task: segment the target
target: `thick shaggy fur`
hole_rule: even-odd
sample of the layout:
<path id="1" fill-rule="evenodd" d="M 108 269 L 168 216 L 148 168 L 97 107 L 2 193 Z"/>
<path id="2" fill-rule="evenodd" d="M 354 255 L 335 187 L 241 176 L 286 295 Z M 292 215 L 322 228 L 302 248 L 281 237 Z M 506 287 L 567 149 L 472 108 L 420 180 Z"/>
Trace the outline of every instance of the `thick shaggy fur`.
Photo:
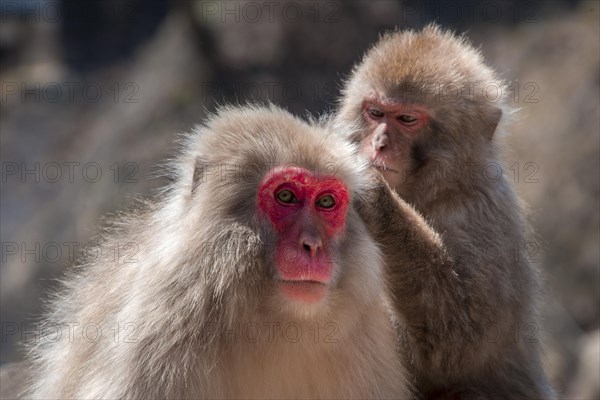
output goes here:
<path id="1" fill-rule="evenodd" d="M 360 142 L 366 135 L 366 126 L 360 114 L 364 98 L 376 97 L 385 101 L 423 104 L 433 114 L 428 128 L 421 131 L 409 158 L 406 180 L 393 191 L 381 181 L 370 202 L 363 205 L 361 212 L 378 241 L 382 244 L 397 313 L 404 323 L 401 327 L 401 337 L 405 347 L 403 355 L 415 376 L 417 389 L 427 398 L 547 399 L 554 396 L 545 376 L 540 360 L 540 326 L 537 315 L 540 280 L 538 273 L 528 258 L 529 231 L 518 200 L 506 177 L 507 171 L 500 160 L 497 129 L 501 116 L 510 114 L 503 93 L 498 98 L 482 91 L 483 87 L 504 89 L 504 83 L 484 64 L 481 55 L 463 39 L 432 25 L 419 32 L 407 31 L 387 34 L 368 52 L 347 81 L 336 120 L 339 132 L 345 132 L 352 142 Z M 442 92 L 447 89 L 460 88 L 461 92 Z"/>
<path id="2" fill-rule="evenodd" d="M 146 399 L 167 398 L 406 398 L 410 396 L 401 362 L 394 354 L 397 342 L 386 307 L 382 262 L 379 250 L 354 208 L 350 207 L 344 237 L 336 250 L 339 256 L 332 288 L 325 304 L 309 306 L 284 302 L 273 286 L 272 248 L 276 238 L 257 213 L 256 194 L 261 177 L 273 166 L 288 163 L 333 174 L 347 183 L 355 200 L 363 196 L 368 184 L 363 165 L 357 165 L 353 147 L 342 144 L 325 129 L 312 127 L 281 110 L 274 108 L 226 108 L 186 138 L 181 155 L 172 163 L 174 183 L 160 197 L 117 219 L 99 242 L 105 252 L 100 260 L 73 268 L 52 303 L 47 325 L 74 326 L 71 341 L 64 330 L 61 340 L 41 340 L 31 349 L 31 386 L 26 398 L 132 398 Z M 139 248 L 133 264 L 115 260 L 109 246 L 133 242 Z M 102 336 L 96 340 L 93 328 L 86 341 L 82 328 L 91 322 L 102 328 Z M 120 326 L 118 341 L 110 326 Z M 122 330 L 130 322 L 129 331 Z"/>

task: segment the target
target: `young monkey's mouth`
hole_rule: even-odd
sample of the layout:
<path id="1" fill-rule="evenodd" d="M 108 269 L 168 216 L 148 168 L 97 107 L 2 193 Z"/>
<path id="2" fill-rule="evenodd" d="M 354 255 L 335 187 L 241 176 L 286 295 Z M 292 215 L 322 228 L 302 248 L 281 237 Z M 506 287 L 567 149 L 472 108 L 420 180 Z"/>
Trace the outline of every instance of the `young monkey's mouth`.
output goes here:
<path id="1" fill-rule="evenodd" d="M 383 172 L 386 172 L 399 173 L 399 171 L 395 169 L 389 167 L 382 163 L 377 162 L 373 162 L 372 161 L 371 166 Z"/>

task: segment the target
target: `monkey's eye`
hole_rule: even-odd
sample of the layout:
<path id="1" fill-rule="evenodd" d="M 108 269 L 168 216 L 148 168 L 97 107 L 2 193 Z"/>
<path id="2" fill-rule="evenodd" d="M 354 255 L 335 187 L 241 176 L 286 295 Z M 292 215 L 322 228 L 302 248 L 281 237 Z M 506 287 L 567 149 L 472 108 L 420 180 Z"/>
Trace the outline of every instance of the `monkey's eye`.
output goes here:
<path id="1" fill-rule="evenodd" d="M 284 189 L 276 193 L 276 197 L 279 202 L 288 204 L 291 203 L 297 203 L 299 202 L 291 190 L 287 189 Z"/>
<path id="2" fill-rule="evenodd" d="M 336 204 L 334 199 L 332 195 L 324 195 L 318 199 L 316 203 L 319 207 L 327 209 L 331 208 Z"/>
<path id="3" fill-rule="evenodd" d="M 368 110 L 368 111 L 371 117 L 376 118 L 380 118 L 384 116 L 384 113 L 378 109 L 372 108 Z"/>
<path id="4" fill-rule="evenodd" d="M 407 124 L 411 124 L 417 121 L 417 118 L 411 115 L 405 114 L 402 115 L 397 118 L 402 122 Z"/>

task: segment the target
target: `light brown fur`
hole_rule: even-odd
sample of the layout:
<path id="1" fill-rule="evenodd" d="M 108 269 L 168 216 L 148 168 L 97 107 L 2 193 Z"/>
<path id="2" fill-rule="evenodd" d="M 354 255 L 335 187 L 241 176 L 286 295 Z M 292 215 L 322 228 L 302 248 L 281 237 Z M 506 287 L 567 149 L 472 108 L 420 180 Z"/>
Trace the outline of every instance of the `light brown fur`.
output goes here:
<path id="1" fill-rule="evenodd" d="M 31 350 L 30 366 L 33 376 L 26 398 L 148 398 L 409 398 L 406 371 L 394 353 L 396 339 L 386 306 L 381 255 L 354 208 L 349 209 L 344 237 L 339 244 L 336 274 L 327 302 L 316 307 L 283 303 L 273 287 L 271 253 L 275 239 L 256 213 L 256 191 L 262 175 L 276 164 L 293 163 L 315 171 L 324 166 L 349 186 L 353 199 L 364 195 L 367 185 L 363 166 L 356 164 L 352 146 L 341 145 L 330 133 L 304 123 L 278 108 L 226 108 L 185 139 L 182 153 L 172 164 L 173 183 L 161 196 L 114 220 L 100 241 L 101 249 L 108 250 L 113 243 L 135 243 L 139 248 L 135 263 L 124 263 L 107 250 L 101 259 L 72 269 L 50 307 L 47 325 L 78 323 L 72 343 L 65 335 L 53 343 L 40 339 Z M 96 342 L 82 339 L 82 326 L 92 321 L 103 328 L 103 336 Z M 135 323 L 131 337 L 122 331 L 118 341 L 108 327 L 116 323 L 122 328 L 128 323 Z M 211 168 L 228 163 L 225 176 Z M 262 335 L 257 336 L 247 329 L 260 329 Z"/>
<path id="2" fill-rule="evenodd" d="M 403 153 L 403 180 L 391 189 L 378 176 L 379 186 L 368 202 L 360 205 L 361 214 L 382 246 L 395 308 L 402 323 L 399 329 L 404 346 L 402 356 L 415 376 L 417 389 L 427 398 L 546 399 L 555 396 L 544 374 L 540 359 L 538 304 L 540 279 L 525 250 L 530 239 L 519 201 L 506 177 L 506 168 L 501 179 L 487 179 L 483 170 L 488 165 L 502 166 L 496 130 L 501 116 L 511 114 L 504 97 L 496 98 L 486 97 L 484 92 L 466 90 L 491 84 L 506 92 L 504 84 L 483 61 L 481 55 L 464 40 L 433 25 L 419 32 L 407 31 L 387 34 L 370 50 L 352 73 L 344 88 L 339 111 L 336 117 L 337 129 L 359 144 L 370 138 L 362 113 L 363 99 L 373 97 L 388 103 L 425 105 L 432 115 L 428 125 L 413 138 L 411 151 Z M 439 91 L 446 84 L 464 90 L 460 96 L 450 98 Z M 452 167 L 459 172 L 458 176 L 448 174 Z"/>

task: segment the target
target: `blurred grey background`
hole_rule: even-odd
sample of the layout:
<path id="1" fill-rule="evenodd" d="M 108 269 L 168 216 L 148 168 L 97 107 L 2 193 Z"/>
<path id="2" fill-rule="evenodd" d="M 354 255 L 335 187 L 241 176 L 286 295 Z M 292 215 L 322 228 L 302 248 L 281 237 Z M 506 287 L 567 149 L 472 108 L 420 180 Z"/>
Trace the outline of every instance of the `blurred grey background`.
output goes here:
<path id="1" fill-rule="evenodd" d="M 101 216 L 127 204 L 129 195 L 148 194 L 166 182 L 156 176 L 157 164 L 174 151 L 176 134 L 190 129 L 221 102 L 272 101 L 300 115 L 317 115 L 334 108 L 341 81 L 381 32 L 395 28 L 418 28 L 432 21 L 468 35 L 509 84 L 511 98 L 519 112 L 510 130 L 507 172 L 531 210 L 530 219 L 537 233 L 536 245 L 530 250 L 545 273 L 547 288 L 544 303 L 544 323 L 539 332 L 545 343 L 545 364 L 555 384 L 565 398 L 598 398 L 600 394 L 600 254 L 599 188 L 600 184 L 600 38 L 598 1 L 292 1 L 224 1 L 0 0 L 0 42 L 1 246 L 0 289 L 2 332 L 0 362 L 4 364 L 22 359 L 21 340 L 34 338 L 43 297 L 56 283 L 66 265 L 92 249 L 87 245 Z"/>

